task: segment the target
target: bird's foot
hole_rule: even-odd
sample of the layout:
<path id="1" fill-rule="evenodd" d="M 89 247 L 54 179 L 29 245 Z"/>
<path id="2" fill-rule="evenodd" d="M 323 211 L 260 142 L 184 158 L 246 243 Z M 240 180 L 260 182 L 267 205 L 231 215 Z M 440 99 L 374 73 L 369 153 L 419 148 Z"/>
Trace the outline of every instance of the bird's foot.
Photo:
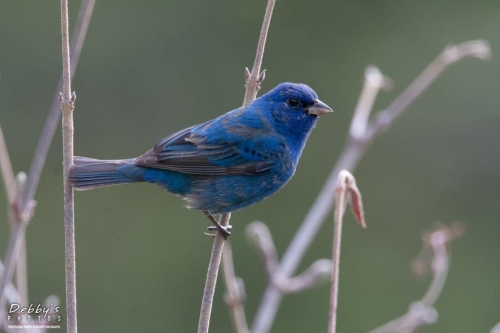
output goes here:
<path id="1" fill-rule="evenodd" d="M 230 225 L 223 227 L 225 226 L 220 225 L 218 221 L 207 211 L 203 211 L 203 212 L 208 219 L 215 225 L 207 228 L 210 231 L 219 231 L 224 238 L 224 239 L 228 239 L 226 238 L 231 235 L 230 231 L 232 227 Z M 215 233 L 204 233 L 212 237 L 215 237 Z"/>
<path id="2" fill-rule="evenodd" d="M 216 234 L 216 231 L 219 231 L 224 238 L 227 239 L 227 237 L 231 235 L 230 229 L 231 231 L 232 227 L 231 225 L 224 227 L 220 225 L 219 226 L 213 225 L 215 226 L 211 226 L 207 227 L 207 230 L 211 232 L 207 233 L 208 232 L 204 233 L 209 236 L 214 238 Z"/>

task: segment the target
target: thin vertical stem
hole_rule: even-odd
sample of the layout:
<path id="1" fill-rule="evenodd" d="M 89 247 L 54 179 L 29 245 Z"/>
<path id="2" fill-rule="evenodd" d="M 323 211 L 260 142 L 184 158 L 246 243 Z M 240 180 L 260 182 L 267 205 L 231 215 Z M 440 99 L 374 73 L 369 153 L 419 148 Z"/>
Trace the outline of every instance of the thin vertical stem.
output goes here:
<path id="1" fill-rule="evenodd" d="M 11 232 L 5 256 L 5 271 L 0 282 L 0 317 L 2 317 L 3 310 L 7 301 L 4 291 L 12 279 L 16 265 L 18 266 L 19 257 L 22 256 L 24 249 L 23 243 L 26 227 L 29 221 L 34 205 L 33 200 L 40 177 L 60 116 L 60 92 L 62 89 L 63 78 L 61 74 L 61 78 L 41 135 L 30 170 L 23 195 L 22 200 L 14 213 L 19 216 L 15 216 L 18 221 Z M 71 77 L 73 77 L 74 73 L 81 51 L 95 3 L 95 0 L 83 0 L 79 11 L 77 24 L 75 28 L 71 46 L 71 62 L 73 66 L 71 69 Z M 9 184 L 15 184 L 13 173 L 10 181 L 5 182 Z M 0 153 L 2 152 L 1 141 L 0 143 Z"/>
<path id="2" fill-rule="evenodd" d="M 334 214 L 334 229 L 333 240 L 332 263 L 331 289 L 330 306 L 329 318 L 328 333 L 336 333 L 336 322 L 337 314 L 338 296 L 339 274 L 341 241 L 342 229 L 342 221 L 345 208 L 345 194 L 342 193 L 342 189 L 338 188 L 337 191 L 337 197 L 336 206 Z"/>
<path id="3" fill-rule="evenodd" d="M 222 253 L 224 245 L 225 239 L 221 233 L 217 231 L 215 237 L 207 274 L 199 320 L 198 333 L 208 333 L 209 326 L 215 288 L 217 280 L 219 267 L 221 262 Z M 229 223 L 231 213 L 221 215 L 219 222 L 220 226 L 226 227 Z"/>
<path id="4" fill-rule="evenodd" d="M 221 262 L 221 258 L 225 240 L 219 232 L 217 232 L 215 238 L 208 270 L 201 310 L 199 320 L 198 333 L 204 333 L 208 332 L 209 323 L 218 271 Z M 268 0 L 260 35 L 253 67 L 251 73 L 247 73 L 247 82 L 243 106 L 250 104 L 256 99 L 257 93 L 260 88 L 260 84 L 264 79 L 264 73 L 260 73 L 265 45 L 275 0 Z M 229 225 L 230 214 L 222 214 L 219 223 L 223 226 Z"/>
<path id="5" fill-rule="evenodd" d="M 66 290 L 67 324 L 69 333 L 77 333 L 76 286 L 75 244 L 74 216 L 74 196 L 73 189 L 68 180 L 68 173 L 73 163 L 73 133 L 74 135 L 73 122 L 74 96 L 71 96 L 70 52 L 69 42 L 68 15 L 68 0 L 61 0 L 61 23 L 62 45 L 63 79 L 63 91 L 61 95 L 62 123 L 63 146 L 64 186 L 65 254 Z"/>
<path id="6" fill-rule="evenodd" d="M 28 304 L 28 285 L 27 262 L 26 240 L 23 236 L 20 243 L 19 253 L 17 258 L 14 283 L 20 298 L 21 304 Z M 9 208 L 9 215 L 11 230 L 17 223 L 21 223 L 23 218 L 29 220 L 32 214 L 20 214 L 21 208 L 18 207 L 22 204 L 21 200 L 23 192 L 25 188 L 26 180 L 26 174 L 23 172 L 19 172 L 16 177 L 17 197 L 16 201 Z"/>
<path id="7" fill-rule="evenodd" d="M 261 30 L 258 44 L 255 58 L 253 66 L 252 71 L 247 79 L 246 89 L 243 106 L 245 106 L 253 102 L 256 98 L 258 92 L 260 88 L 260 84 L 264 78 L 263 73 L 260 72 L 261 67 L 262 63 L 264 50 L 271 19 L 273 10 L 275 4 L 275 0 L 268 0 L 268 2 Z"/>
<path id="8" fill-rule="evenodd" d="M 60 99 L 59 95 L 63 88 L 63 75 L 61 75 L 56 91 L 52 100 L 52 104 L 36 149 L 34 158 L 30 168 L 25 189 L 23 193 L 23 206 L 33 199 L 36 191 L 43 167 L 61 115 L 60 108 Z M 74 76 L 88 28 L 95 4 L 95 0 L 83 0 L 80 7 L 77 20 L 71 42 L 70 49 L 71 55 L 70 60 L 71 66 L 71 78 L 75 77 Z"/>

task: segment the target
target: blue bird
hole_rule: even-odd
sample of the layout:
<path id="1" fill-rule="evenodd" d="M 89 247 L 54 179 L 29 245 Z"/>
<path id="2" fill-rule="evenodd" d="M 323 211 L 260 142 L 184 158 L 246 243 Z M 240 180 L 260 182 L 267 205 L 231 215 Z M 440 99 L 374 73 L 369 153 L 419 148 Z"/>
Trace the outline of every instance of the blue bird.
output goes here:
<path id="1" fill-rule="evenodd" d="M 161 140 L 150 150 L 136 158 L 117 160 L 101 160 L 82 157 L 74 157 L 74 165 L 69 172 L 69 179 L 75 190 L 87 190 L 112 185 L 139 182 L 147 182 L 157 184 L 169 191 L 183 197 L 187 202 L 187 208 L 201 210 L 225 237 L 230 234 L 227 229 L 219 225 L 212 215 L 232 212 L 254 204 L 275 193 L 289 181 L 295 172 L 301 153 L 312 130 L 315 126 L 319 115 L 332 112 L 331 108 L 319 100 L 317 94 L 305 84 L 282 83 L 247 106 L 236 109 L 207 122 L 184 129 Z"/>

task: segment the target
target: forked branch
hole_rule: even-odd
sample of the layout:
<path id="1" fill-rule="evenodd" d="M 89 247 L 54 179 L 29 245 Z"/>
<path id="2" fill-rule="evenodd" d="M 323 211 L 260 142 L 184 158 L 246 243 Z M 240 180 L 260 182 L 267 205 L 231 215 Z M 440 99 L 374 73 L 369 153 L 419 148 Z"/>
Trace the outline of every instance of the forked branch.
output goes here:
<path id="1" fill-rule="evenodd" d="M 402 114 L 413 101 L 424 92 L 447 67 L 465 58 L 473 57 L 485 60 L 490 57 L 490 47 L 487 41 L 478 40 L 448 47 L 423 71 L 407 89 L 390 104 L 388 108 L 380 112 L 373 120 L 369 121 L 369 115 L 374 98 L 369 97 L 385 86 L 386 79 L 379 80 L 381 76 L 375 73 L 378 78 L 379 85 L 365 85 L 360 100 L 354 114 L 347 142 L 343 151 L 320 192 L 286 251 L 280 265 L 283 273 L 286 277 L 294 274 L 307 250 L 323 224 L 326 217 L 333 207 L 338 174 L 343 169 L 353 172 L 369 146 L 375 139 L 380 134 L 390 126 L 398 116 Z M 256 318 L 252 327 L 253 332 L 265 333 L 269 332 L 283 296 L 282 292 L 274 284 L 269 283 L 257 312 Z M 374 77 L 368 71 L 366 76 Z"/>

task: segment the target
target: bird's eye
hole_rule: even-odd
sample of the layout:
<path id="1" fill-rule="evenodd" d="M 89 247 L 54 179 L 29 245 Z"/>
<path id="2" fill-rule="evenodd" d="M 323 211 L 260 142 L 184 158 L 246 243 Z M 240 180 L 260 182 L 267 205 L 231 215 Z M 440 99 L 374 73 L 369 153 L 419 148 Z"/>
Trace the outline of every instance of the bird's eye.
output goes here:
<path id="1" fill-rule="evenodd" d="M 297 99 L 293 98 L 292 98 L 288 100 L 288 104 L 293 107 L 297 106 L 299 103 L 299 101 Z"/>

